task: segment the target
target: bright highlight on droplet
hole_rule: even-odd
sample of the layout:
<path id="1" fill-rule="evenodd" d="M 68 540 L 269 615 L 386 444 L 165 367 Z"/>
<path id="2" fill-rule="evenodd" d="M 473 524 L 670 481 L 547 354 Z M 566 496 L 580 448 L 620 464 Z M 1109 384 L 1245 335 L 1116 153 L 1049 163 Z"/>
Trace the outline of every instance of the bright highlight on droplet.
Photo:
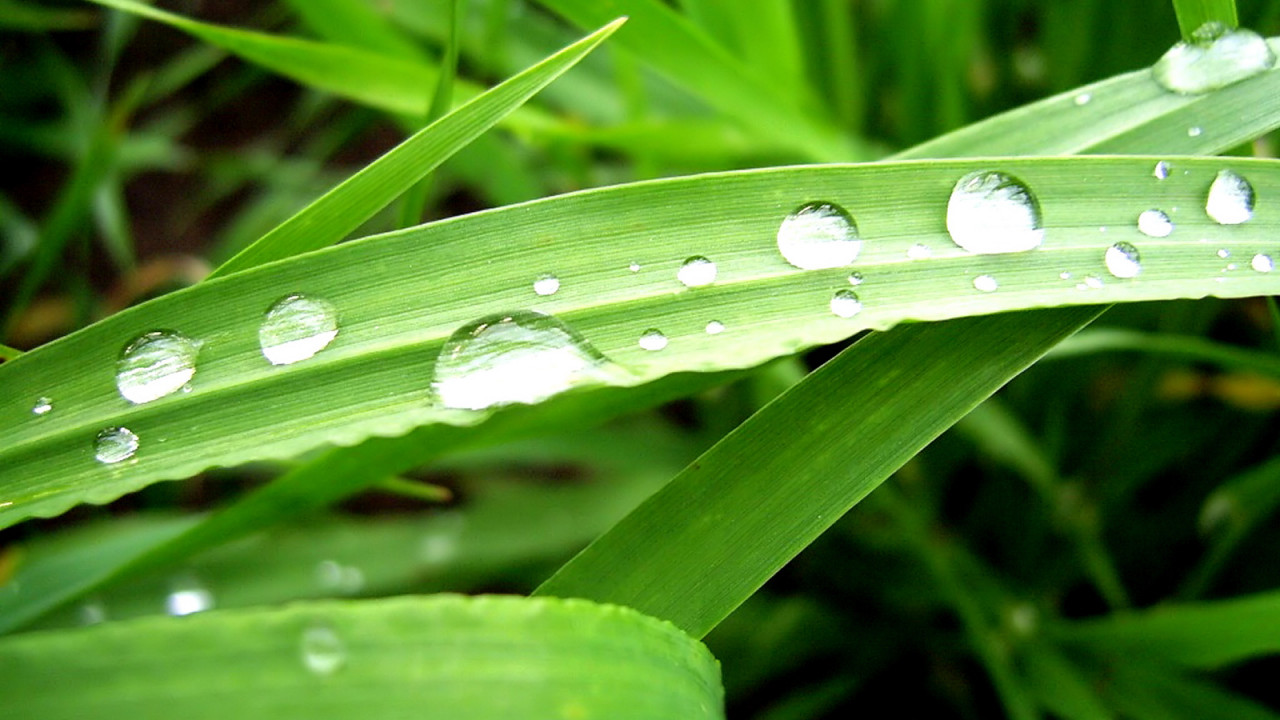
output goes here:
<path id="1" fill-rule="evenodd" d="M 685 260 L 677 273 L 677 279 L 687 287 L 698 287 L 708 285 L 715 281 L 717 273 L 717 267 L 715 263 L 703 256 L 694 256 Z"/>
<path id="2" fill-rule="evenodd" d="M 647 351 L 660 351 L 666 348 L 669 342 L 667 337 L 659 329 L 653 328 L 644 332 L 639 339 L 638 343 L 641 348 Z"/>
<path id="3" fill-rule="evenodd" d="M 1170 171 L 1170 164 L 1166 161 L 1158 161 L 1154 167 L 1152 175 L 1158 180 L 1164 180 L 1168 178 Z"/>
<path id="4" fill-rule="evenodd" d="M 1273 259 L 1269 255 L 1263 254 L 1256 254 L 1251 260 L 1250 265 L 1253 270 L 1260 273 L 1269 273 L 1273 271 L 1274 267 Z"/>
<path id="5" fill-rule="evenodd" d="M 713 319 L 706 324 L 705 329 L 706 334 L 711 335 L 716 335 L 722 333 L 725 329 L 724 324 Z"/>
<path id="6" fill-rule="evenodd" d="M 194 578 L 185 578 L 175 582 L 171 591 L 165 598 L 165 611 L 172 616 L 183 616 L 206 611 L 214 608 L 214 598 L 212 593 Z"/>
<path id="7" fill-rule="evenodd" d="M 1044 233 L 1038 201 L 1025 183 L 1014 177 L 1000 172 L 984 171 L 966 174 L 956 184 L 949 199 L 947 209 L 947 228 L 954 242 L 966 251 L 977 254 L 996 254 L 1022 252 L 1034 249 L 1043 241 Z"/>
<path id="8" fill-rule="evenodd" d="M 858 314 L 862 309 L 862 303 L 854 292 L 847 290 L 840 290 L 835 293 L 832 298 L 829 305 L 831 312 L 837 316 L 843 318 L 851 318 Z"/>
<path id="9" fill-rule="evenodd" d="M 1163 238 L 1170 235 L 1174 229 L 1174 225 L 1165 213 L 1157 209 L 1151 209 L 1140 213 L 1138 220 L 1138 230 L 1149 237 Z"/>
<path id="10" fill-rule="evenodd" d="M 1141 271 L 1140 256 L 1136 247 L 1129 243 L 1119 242 L 1108 248 L 1105 253 L 1104 260 L 1108 271 L 1117 278 L 1126 279 L 1136 277 Z"/>
<path id="11" fill-rule="evenodd" d="M 842 208 L 833 203 L 820 202 L 805 204 L 784 218 L 777 232 L 777 247 L 786 261 L 797 268 L 808 270 L 839 267 L 851 264 L 859 253 L 862 245 L 854 219 Z"/>
<path id="12" fill-rule="evenodd" d="M 1073 101 L 1076 106 L 1083 106 L 1088 104 L 1092 99 L 1091 93 L 1080 93 L 1074 97 Z"/>
<path id="13" fill-rule="evenodd" d="M 1211 185 L 1207 198 L 1205 209 L 1210 218 L 1221 225 L 1236 225 L 1249 221 L 1253 215 L 1255 196 L 1253 187 L 1246 179 L 1230 170 L 1220 170 Z"/>
<path id="14" fill-rule="evenodd" d="M 130 458 L 135 454 L 139 446 L 139 437 L 126 427 L 108 427 L 97 433 L 94 442 L 94 452 L 96 461 L 106 464 L 114 464 Z"/>
<path id="15" fill-rule="evenodd" d="M 849 275 L 847 279 L 850 285 L 855 286 L 855 287 L 861 285 L 864 281 L 864 277 L 862 273 L 855 271 Z"/>
<path id="16" fill-rule="evenodd" d="M 300 647 L 300 653 L 304 666 L 312 673 L 323 676 L 331 675 L 343 667 L 346 661 L 346 652 L 344 643 L 333 629 L 324 625 L 314 625 L 303 631 Z"/>
<path id="17" fill-rule="evenodd" d="M 328 346 L 338 334 L 337 312 L 332 304 L 322 299 L 295 293 L 281 298 L 268 309 L 259 328 L 259 338 L 261 350 L 265 358 L 273 365 L 288 365 L 310 358 Z"/>
<path id="18" fill-rule="evenodd" d="M 998 290 L 998 282 L 993 276 L 984 274 L 977 276 L 973 279 L 973 284 L 974 288 L 982 292 L 989 293 Z"/>
<path id="19" fill-rule="evenodd" d="M 38 398 L 32 408 L 32 413 L 38 416 L 42 416 L 47 414 L 53 409 L 52 400 L 48 397 L 42 397 Z"/>
<path id="20" fill-rule="evenodd" d="M 579 334 L 555 317 L 531 311 L 517 311 L 488 316 L 462 326 L 445 342 L 435 363 L 433 388 L 440 402 L 448 408 L 475 410 L 517 403 L 534 404 L 576 386 L 607 380 L 611 375 L 609 361 Z"/>
<path id="21" fill-rule="evenodd" d="M 1203 134 L 1203 129 L 1198 126 L 1192 126 L 1187 129 L 1187 133 L 1188 137 L 1198 137 Z"/>
<path id="22" fill-rule="evenodd" d="M 629 271 L 633 273 L 639 272 L 641 269 L 641 265 L 637 262 L 631 262 L 628 267 Z"/>
<path id="23" fill-rule="evenodd" d="M 1152 67 L 1153 77 L 1165 89 L 1181 94 L 1201 94 L 1225 87 L 1270 69 L 1275 65 L 1276 58 L 1266 41 L 1256 33 L 1243 29 L 1232 30 L 1221 23 L 1208 23 L 1196 30 L 1190 43 L 1178 42 Z"/>
<path id="24" fill-rule="evenodd" d="M 533 284 L 533 288 L 535 293 L 540 296 L 549 296 L 555 294 L 560 288 L 560 281 L 554 274 L 545 274 L 538 277 Z"/>
<path id="25" fill-rule="evenodd" d="M 178 332 L 167 330 L 158 330 L 143 334 L 125 346 L 117 362 L 116 382 L 119 393 L 128 401 L 135 404 L 143 404 L 176 392 L 188 383 L 195 374 L 199 344 Z"/>

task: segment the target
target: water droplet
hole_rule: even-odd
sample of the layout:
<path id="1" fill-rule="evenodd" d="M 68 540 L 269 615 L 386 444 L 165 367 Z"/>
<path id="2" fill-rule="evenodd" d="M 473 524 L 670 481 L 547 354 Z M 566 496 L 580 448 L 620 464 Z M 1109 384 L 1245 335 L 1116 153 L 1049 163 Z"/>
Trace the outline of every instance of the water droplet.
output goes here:
<path id="1" fill-rule="evenodd" d="M 725 329 L 724 324 L 713 319 L 706 324 L 705 329 L 706 334 L 711 335 L 721 334 Z"/>
<path id="2" fill-rule="evenodd" d="M 306 668 L 313 673 L 325 676 L 330 675 L 339 670 L 346 663 L 346 652 L 344 643 L 333 629 L 325 625 L 314 625 L 303 631 L 300 648 L 302 660 Z"/>
<path id="3" fill-rule="evenodd" d="M 560 289 L 560 281 L 554 274 L 543 274 L 537 278 L 533 284 L 533 288 L 536 294 L 540 296 L 549 296 L 554 294 Z"/>
<path id="4" fill-rule="evenodd" d="M 1072 278 L 1072 274 L 1068 271 L 1060 272 L 1058 277 L 1062 280 L 1069 280 Z"/>
<path id="5" fill-rule="evenodd" d="M 1216 251 L 1216 256 L 1222 259 L 1226 259 L 1231 257 L 1231 253 L 1227 248 L 1223 248 Z"/>
<path id="6" fill-rule="evenodd" d="M 830 309 L 832 313 L 841 318 L 850 318 L 858 314 L 862 308 L 862 303 L 854 292 L 847 290 L 840 290 L 835 293 L 830 302 Z"/>
<path id="7" fill-rule="evenodd" d="M 788 215 L 782 222 L 777 232 L 777 245 L 785 260 L 797 268 L 808 270 L 840 267 L 852 263 L 860 251 L 862 245 L 854 219 L 842 208 L 832 203 L 808 203 Z"/>
<path id="8" fill-rule="evenodd" d="M 1192 126 L 1187 129 L 1187 137 L 1199 137 L 1203 133 L 1203 129 L 1198 126 Z"/>
<path id="9" fill-rule="evenodd" d="M 1107 269 L 1115 277 L 1125 279 L 1136 277 L 1141 271 L 1140 256 L 1136 247 L 1129 243 L 1119 242 L 1107 249 L 1104 258 Z"/>
<path id="10" fill-rule="evenodd" d="M 316 576 L 321 589 L 329 593 L 334 593 L 344 595 L 353 595 L 364 589 L 365 581 L 364 573 L 359 567 L 346 565 L 330 560 L 323 560 L 316 565 Z"/>
<path id="11" fill-rule="evenodd" d="M 94 448 L 95 458 L 100 462 L 106 464 L 112 464 L 120 462 L 133 456 L 139 447 L 139 439 L 137 435 L 125 427 L 109 427 L 100 431 L 96 436 L 94 442 Z"/>
<path id="12" fill-rule="evenodd" d="M 979 291 L 988 293 L 993 292 L 998 289 L 998 283 L 992 275 L 977 275 L 973 280 L 973 286 Z"/>
<path id="13" fill-rule="evenodd" d="M 125 346 L 118 360 L 116 382 L 119 393 L 128 401 L 135 404 L 147 403 L 180 390 L 195 374 L 199 344 L 176 331 L 159 330 L 143 334 Z"/>
<path id="14" fill-rule="evenodd" d="M 633 273 L 639 272 L 642 266 L 637 262 L 631 262 L 628 267 L 629 271 Z"/>
<path id="15" fill-rule="evenodd" d="M 1163 55 L 1153 68 L 1153 77 L 1165 89 L 1181 94 L 1199 94 L 1225 87 L 1272 68 L 1277 60 L 1264 38 L 1251 31 L 1242 29 L 1231 30 L 1220 23 L 1207 23 L 1194 33 L 1191 43 L 1179 42 Z"/>
<path id="16" fill-rule="evenodd" d="M 1157 209 L 1152 209 L 1140 213 L 1138 220 L 1138 230 L 1149 237 L 1163 238 L 1171 235 L 1174 227 L 1168 216 L 1163 212 Z"/>
<path id="17" fill-rule="evenodd" d="M 907 251 L 907 256 L 909 259 L 916 260 L 926 259 L 932 256 L 932 251 L 928 246 L 918 243 L 911 246 Z"/>
<path id="18" fill-rule="evenodd" d="M 1254 270 L 1260 273 L 1269 273 L 1273 271 L 1274 267 L 1273 259 L 1269 255 L 1263 254 L 1256 254 L 1251 260 L 1250 266 Z"/>
<path id="19" fill-rule="evenodd" d="M 1210 188 L 1205 206 L 1206 212 L 1217 223 L 1225 225 L 1234 225 L 1243 223 L 1251 219 L 1253 215 L 1255 196 L 1253 187 L 1246 179 L 1230 170 L 1221 170 L 1217 174 Z"/>
<path id="20" fill-rule="evenodd" d="M 530 404 L 539 402 L 576 386 L 608 379 L 608 360 L 578 333 L 554 317 L 530 310 L 488 316 L 462 326 L 452 334 L 441 349 L 435 364 L 435 377 L 432 386 L 444 407 L 476 410 L 516 403 Z"/>
<path id="21" fill-rule="evenodd" d="M 214 607 L 214 598 L 211 592 L 193 577 L 184 577 L 173 582 L 171 591 L 165 598 L 165 609 L 168 614 L 174 616 L 183 616 L 209 610 Z"/>
<path id="22" fill-rule="evenodd" d="M 310 358 L 328 346 L 338 334 L 337 313 L 332 304 L 325 300 L 294 293 L 281 298 L 267 310 L 259 330 L 259 340 L 262 353 L 272 365 L 288 365 Z"/>
<path id="23" fill-rule="evenodd" d="M 82 625 L 95 625 L 103 623 L 107 620 L 107 611 L 105 605 L 99 600 L 92 600 L 85 602 L 79 606 L 77 613 L 79 621 Z"/>
<path id="24" fill-rule="evenodd" d="M 1082 106 L 1086 105 L 1091 101 L 1092 97 L 1090 93 L 1080 93 L 1074 97 L 1073 101 L 1076 106 Z"/>
<path id="25" fill-rule="evenodd" d="M 1089 289 L 1101 289 L 1105 286 L 1101 279 L 1097 275 L 1089 274 L 1084 279 L 1084 285 Z"/>
<path id="26" fill-rule="evenodd" d="M 677 274 L 677 279 L 687 287 L 698 287 L 708 285 L 714 282 L 717 274 L 716 264 L 704 256 L 694 256 L 685 260 Z"/>
<path id="27" fill-rule="evenodd" d="M 32 413 L 38 416 L 42 416 L 45 415 L 51 411 L 53 407 L 51 398 L 43 396 L 38 398 L 32 408 Z"/>
<path id="28" fill-rule="evenodd" d="M 467 525 L 467 516 L 457 512 L 449 512 L 433 516 L 431 524 L 431 529 L 422 539 L 419 552 L 420 561 L 424 564 L 434 566 L 444 564 L 454 559 L 458 555 L 460 543 Z"/>
<path id="29" fill-rule="evenodd" d="M 861 285 L 864 281 L 864 277 L 862 273 L 856 271 L 849 274 L 847 279 L 850 285 L 855 286 L 855 287 Z"/>
<path id="30" fill-rule="evenodd" d="M 641 336 L 638 343 L 641 348 L 647 351 L 660 351 L 667 347 L 668 343 L 668 339 L 659 329 L 647 329 Z"/>
<path id="31" fill-rule="evenodd" d="M 1022 181 L 1003 173 L 987 171 L 970 173 L 959 179 L 950 196 L 947 209 L 947 228 L 954 242 L 963 249 L 976 254 L 996 254 L 1028 251 L 1040 246 L 1044 235 L 1039 204 L 1033 193 Z"/>
<path id="32" fill-rule="evenodd" d="M 1170 171 L 1170 164 L 1165 161 L 1158 161 L 1154 167 L 1153 176 L 1158 180 L 1166 180 Z"/>

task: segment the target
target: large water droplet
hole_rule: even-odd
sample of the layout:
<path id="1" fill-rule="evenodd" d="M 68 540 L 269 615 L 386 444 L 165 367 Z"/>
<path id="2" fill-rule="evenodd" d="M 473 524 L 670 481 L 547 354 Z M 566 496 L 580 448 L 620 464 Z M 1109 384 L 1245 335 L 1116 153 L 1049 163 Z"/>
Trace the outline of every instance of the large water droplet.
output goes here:
<path id="1" fill-rule="evenodd" d="M 1260 273 L 1269 273 L 1273 271 L 1274 267 L 1274 263 L 1271 256 L 1264 254 L 1256 254 L 1251 260 L 1250 266 L 1254 270 Z"/>
<path id="2" fill-rule="evenodd" d="M 996 254 L 1028 251 L 1040 246 L 1044 235 L 1038 201 L 1025 183 L 1015 177 L 999 172 L 986 171 L 967 174 L 958 181 L 951 194 L 947 208 L 947 228 L 954 242 L 963 249 L 975 254 Z"/>
<path id="3" fill-rule="evenodd" d="M 301 640 L 300 650 L 304 666 L 310 671 L 318 675 L 331 675 L 342 667 L 346 661 L 346 652 L 344 643 L 333 629 L 325 625 L 313 625 L 304 631 Z"/>
<path id="4" fill-rule="evenodd" d="M 133 456 L 139 447 L 139 439 L 137 435 L 125 427 L 108 427 L 97 433 L 94 442 L 94 448 L 95 458 L 100 462 L 106 464 L 112 464 L 120 462 Z"/>
<path id="5" fill-rule="evenodd" d="M 441 403 L 448 408 L 477 410 L 516 403 L 534 404 L 576 386 L 607 380 L 610 376 L 608 360 L 580 335 L 555 317 L 532 311 L 518 311 L 488 316 L 459 327 L 444 344 L 435 363 L 435 378 L 432 385 Z"/>
<path id="6" fill-rule="evenodd" d="M 668 344 L 668 338 L 659 329 L 652 328 L 647 330 L 643 333 L 638 341 L 639 346 L 646 351 L 659 351 L 665 349 Z"/>
<path id="7" fill-rule="evenodd" d="M 173 581 L 171 592 L 165 597 L 165 609 L 168 614 L 174 616 L 184 616 L 213 609 L 215 603 L 213 595 L 206 587 L 193 577 L 184 577 Z"/>
<path id="8" fill-rule="evenodd" d="M 1254 189 L 1246 179 L 1230 170 L 1221 170 L 1217 174 L 1209 190 L 1205 208 L 1208 215 L 1219 224 L 1232 225 L 1244 223 L 1252 218 L 1255 199 Z"/>
<path id="9" fill-rule="evenodd" d="M 1147 236 L 1161 238 L 1169 236 L 1174 228 L 1173 224 L 1165 213 L 1157 209 L 1151 209 L 1140 213 L 1138 220 L 1138 230 Z"/>
<path id="10" fill-rule="evenodd" d="M 787 216 L 782 222 L 777 232 L 777 245 L 785 260 L 795 267 L 808 270 L 846 266 L 855 260 L 862 247 L 855 221 L 844 209 L 832 203 L 823 202 L 806 204 Z"/>
<path id="11" fill-rule="evenodd" d="M 135 404 L 143 404 L 176 392 L 189 382 L 196 372 L 196 360 L 199 350 L 199 344 L 176 331 L 159 330 L 143 334 L 125 346 L 118 360 L 116 382 L 119 393 L 128 401 Z"/>
<path id="12" fill-rule="evenodd" d="M 554 294 L 560 289 L 560 281 L 554 274 L 543 274 L 536 279 L 533 285 L 534 292 L 540 296 L 549 296 Z"/>
<path id="13" fill-rule="evenodd" d="M 260 347 L 264 356 L 272 365 L 288 365 L 310 358 L 328 346 L 338 334 L 337 311 L 329 301 L 295 293 L 283 297 L 267 310 L 259 330 Z"/>
<path id="14" fill-rule="evenodd" d="M 842 318 L 851 318 L 858 314 L 862 308 L 862 303 L 854 292 L 847 290 L 840 290 L 835 293 L 832 298 L 829 305 L 832 313 Z"/>
<path id="15" fill-rule="evenodd" d="M 982 292 L 990 293 L 998 290 L 998 282 L 993 276 L 984 274 L 977 276 L 973 279 L 973 284 L 974 288 Z"/>
<path id="16" fill-rule="evenodd" d="M 1243 29 L 1232 30 L 1219 23 L 1207 23 L 1194 33 L 1192 42 L 1178 42 L 1157 61 L 1153 68 L 1153 77 L 1165 89 L 1181 94 L 1201 94 L 1230 85 L 1272 68 L 1277 59 L 1265 40 L 1256 33 Z"/>
<path id="17" fill-rule="evenodd" d="M 711 335 L 716 335 L 722 333 L 725 329 L 724 324 L 719 321 L 713 320 L 706 323 L 705 330 L 706 334 Z"/>
<path id="18" fill-rule="evenodd" d="M 1136 277 L 1141 271 L 1140 256 L 1136 247 L 1129 243 L 1119 242 L 1107 249 L 1104 256 L 1105 263 L 1108 270 L 1115 277 L 1125 279 Z"/>
<path id="19" fill-rule="evenodd" d="M 708 285 L 715 281 L 717 273 L 716 264 L 704 256 L 694 256 L 685 260 L 677 274 L 678 280 L 687 287 L 698 287 Z"/>
<path id="20" fill-rule="evenodd" d="M 53 409 L 52 400 L 48 397 L 43 396 L 38 398 L 32 408 L 32 413 L 38 416 L 42 416 L 47 414 Z"/>

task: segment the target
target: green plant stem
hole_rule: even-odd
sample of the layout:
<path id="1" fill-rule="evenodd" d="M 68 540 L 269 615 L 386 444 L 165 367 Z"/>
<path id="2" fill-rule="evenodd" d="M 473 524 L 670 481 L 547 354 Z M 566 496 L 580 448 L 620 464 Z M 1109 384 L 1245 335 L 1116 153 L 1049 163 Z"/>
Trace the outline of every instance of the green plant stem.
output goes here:
<path id="1" fill-rule="evenodd" d="M 1238 27 L 1238 18 L 1234 0 L 1173 0 L 1173 4 L 1183 41 L 1192 42 L 1194 32 L 1207 22 L 1221 23 L 1229 28 Z"/>
<path id="2" fill-rule="evenodd" d="M 376 488 L 394 494 L 435 504 L 448 502 L 452 500 L 454 495 L 448 488 L 430 483 L 421 482 L 393 476 L 385 479 L 377 483 Z"/>

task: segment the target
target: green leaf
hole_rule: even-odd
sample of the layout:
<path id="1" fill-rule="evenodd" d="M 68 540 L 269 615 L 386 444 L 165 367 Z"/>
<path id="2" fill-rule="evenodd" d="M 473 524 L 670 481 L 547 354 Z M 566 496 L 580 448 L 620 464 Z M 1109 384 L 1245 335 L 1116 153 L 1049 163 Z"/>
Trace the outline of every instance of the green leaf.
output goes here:
<path id="1" fill-rule="evenodd" d="M 1206 23 L 1213 22 L 1220 23 L 1231 29 L 1238 26 L 1237 10 L 1235 0 L 1174 0 L 1173 4 L 1184 41 L 1192 41 L 1194 33 Z"/>
<path id="2" fill-rule="evenodd" d="M 1064 643 L 1121 657 L 1140 657 L 1193 668 L 1213 668 L 1280 651 L 1280 593 L 1270 592 L 1205 603 L 1162 606 L 1139 613 L 1117 615 L 1099 619 L 1065 623 L 1053 629 L 1053 634 Z"/>
<path id="3" fill-rule="evenodd" d="M 1065 341 L 1050 354 L 1049 358 L 1062 359 L 1102 352 L 1138 352 L 1153 355 L 1163 355 L 1216 366 L 1224 369 L 1252 372 L 1280 378 L 1280 358 L 1274 354 L 1232 346 L 1198 337 L 1161 333 L 1149 333 L 1132 330 L 1110 328 L 1089 330 Z"/>
<path id="4" fill-rule="evenodd" d="M 480 135 L 582 59 L 613 33 L 625 21 L 617 20 L 478 97 L 415 134 L 277 227 L 218 268 L 211 276 L 224 275 L 275 260 L 333 244 L 343 238 L 408 189 L 421 178 Z"/>
<path id="5" fill-rule="evenodd" d="M 597 379 L 617 385 L 636 385 L 674 372 L 740 369 L 803 348 L 909 320 L 936 320 L 1038 307 L 1206 296 L 1234 297 L 1275 293 L 1276 276 L 1246 269 L 1224 274 L 1215 247 L 1245 258 L 1267 250 L 1280 227 L 1280 208 L 1262 203 L 1248 224 L 1219 226 L 1201 211 L 1207 186 L 1224 166 L 1245 175 L 1263 199 L 1280 190 L 1280 162 L 1262 160 L 1171 158 L 1181 173 L 1161 183 L 1149 177 L 1153 158 L 1000 159 L 789 168 L 690 177 L 595 190 L 479 213 L 327 249 L 205 282 L 125 311 L 0 366 L 8 390 L 0 421 L 10 442 L 0 451 L 0 526 L 33 515 L 57 514 L 76 501 L 103 502 L 158 480 L 182 477 L 210 466 L 292 455 L 325 442 L 347 444 L 375 435 L 395 435 L 426 423 L 476 424 L 486 413 L 445 409 L 433 401 L 432 363 L 448 335 L 478 318 L 529 308 L 557 315 L 612 361 Z M 952 243 L 946 231 L 946 204 L 953 185 L 968 172 L 995 168 L 1022 179 L 1040 199 L 1046 235 L 1044 246 L 1030 253 L 974 256 Z M 838 203 L 854 216 L 865 246 L 854 267 L 868 279 L 857 288 L 863 309 L 848 319 L 829 308 L 835 293 L 849 292 L 849 267 L 804 272 L 789 265 L 778 252 L 775 237 L 785 213 L 811 200 Z M 134 406 L 115 389 L 117 354 L 136 337 L 159 328 L 181 332 L 201 345 L 192 391 Z M 265 311 L 286 293 L 305 293 L 333 304 L 339 328 L 336 342 L 313 360 L 277 367 L 263 358 L 257 333 Z M 95 462 L 93 444 L 99 430 L 123 425 L 142 439 L 137 456 L 119 465 Z M 1103 258 L 1108 246 L 1122 240 L 1141 248 L 1143 272 L 1131 281 L 1109 277 Z M 708 287 L 685 288 L 675 277 L 682 261 L 699 253 L 720 263 L 716 282 Z M 1168 207 L 1180 229 L 1167 238 L 1149 238 L 1136 230 L 1136 215 L 1151 207 Z M 636 342 L 649 328 L 660 328 L 670 342 L 663 352 L 646 352 Z M 562 290 L 544 299 L 532 292 L 533 279 L 554 270 Z M 33 417 L 31 404 L 42 395 L 53 399 L 54 411 Z M 933 249 L 928 261 L 908 259 L 907 250 L 918 243 Z M 998 279 L 996 293 L 973 289 L 980 274 Z M 716 336 L 703 331 L 712 319 L 728 328 Z"/>
<path id="6" fill-rule="evenodd" d="M 74 630 L 33 633 L 0 640 L 0 685 L 9 715 L 30 718 L 149 718 L 240 719 L 388 717 L 504 719 L 587 718 L 723 718 L 723 703 L 717 664 L 705 647 L 669 625 L 624 608 L 526 598 L 437 596 L 343 603 L 316 602 L 269 610 L 216 612 L 182 618 L 143 619 Z"/>
<path id="7" fill-rule="evenodd" d="M 1104 689 L 1111 703 L 1124 717 L 1140 720 L 1274 720 L 1280 716 L 1255 701 L 1224 689 L 1213 683 L 1186 677 L 1165 667 L 1126 660 L 1116 664 Z"/>
<path id="8" fill-rule="evenodd" d="M 1055 648 L 1043 643 L 1037 643 L 1022 648 L 1019 657 L 1024 668 L 1028 686 L 1041 706 L 1063 720 L 1097 720 L 1114 716 L 1103 704 L 1085 676 L 1062 654 Z"/>

